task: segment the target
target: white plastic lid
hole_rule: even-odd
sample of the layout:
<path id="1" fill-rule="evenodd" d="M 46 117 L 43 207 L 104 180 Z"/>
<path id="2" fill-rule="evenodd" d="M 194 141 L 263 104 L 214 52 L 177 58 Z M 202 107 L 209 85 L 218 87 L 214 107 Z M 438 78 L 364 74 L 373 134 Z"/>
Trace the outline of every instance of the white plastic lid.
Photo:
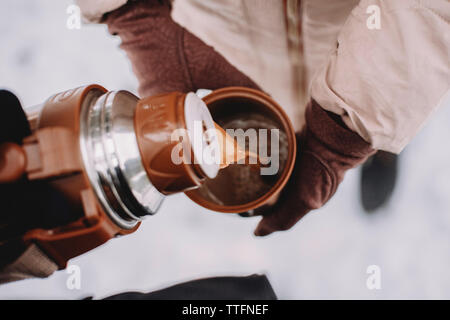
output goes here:
<path id="1" fill-rule="evenodd" d="M 184 111 L 186 126 L 191 144 L 194 163 L 198 165 L 205 175 L 210 178 L 216 177 L 220 167 L 220 151 L 219 144 L 214 122 L 210 113 L 205 103 L 195 94 L 191 92 L 186 95 L 184 106 Z"/>

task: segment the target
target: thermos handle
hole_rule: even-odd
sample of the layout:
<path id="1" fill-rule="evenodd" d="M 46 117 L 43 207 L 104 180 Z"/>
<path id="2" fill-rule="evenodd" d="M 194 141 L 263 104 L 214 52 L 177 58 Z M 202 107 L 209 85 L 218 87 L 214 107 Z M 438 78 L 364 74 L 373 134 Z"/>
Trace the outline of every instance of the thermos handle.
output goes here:
<path id="1" fill-rule="evenodd" d="M 97 84 L 78 88 L 54 95 L 46 101 L 39 115 L 39 121 L 36 115 L 24 119 L 18 123 L 24 126 L 21 134 L 13 134 L 8 121 L 0 128 L 2 140 L 0 144 L 0 184 L 12 183 L 26 176 L 28 180 L 47 180 L 53 187 L 61 192 L 76 208 L 82 215 L 79 219 L 63 226 L 50 229 L 32 229 L 24 234 L 21 241 L 27 245 L 31 243 L 37 244 L 42 251 L 62 269 L 66 266 L 68 260 L 92 249 L 102 244 L 117 235 L 132 233 L 139 227 L 140 223 L 129 229 L 123 229 L 115 224 L 103 210 L 97 199 L 83 170 L 78 143 L 78 126 L 80 109 L 87 95 L 92 91 L 103 93 L 107 90 Z M 5 95 L 4 103 L 9 106 L 19 106 L 19 110 L 23 112 L 17 99 L 10 94 Z M 9 112 L 14 115 L 21 112 Z"/>

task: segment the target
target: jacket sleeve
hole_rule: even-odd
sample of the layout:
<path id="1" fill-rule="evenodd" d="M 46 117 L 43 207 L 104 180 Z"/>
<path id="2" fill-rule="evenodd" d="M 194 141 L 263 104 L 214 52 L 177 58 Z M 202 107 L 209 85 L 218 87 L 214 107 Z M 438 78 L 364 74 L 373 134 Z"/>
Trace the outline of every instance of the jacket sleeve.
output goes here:
<path id="1" fill-rule="evenodd" d="M 58 267 L 55 262 L 54 262 L 41 251 L 36 245 L 33 244 L 28 247 L 12 262 L 7 265 L 0 268 L 0 284 L 37 277 L 38 278 L 45 278 L 57 271 Z"/>
<path id="2" fill-rule="evenodd" d="M 337 42 L 326 63 L 315 75 L 311 89 L 311 97 L 326 110 L 340 115 L 347 126 L 355 131 L 376 149 L 399 153 L 417 133 L 436 108 L 449 101 L 450 75 L 450 2 L 446 0 L 400 0 L 396 1 L 362 0 L 354 9 L 340 32 Z"/>

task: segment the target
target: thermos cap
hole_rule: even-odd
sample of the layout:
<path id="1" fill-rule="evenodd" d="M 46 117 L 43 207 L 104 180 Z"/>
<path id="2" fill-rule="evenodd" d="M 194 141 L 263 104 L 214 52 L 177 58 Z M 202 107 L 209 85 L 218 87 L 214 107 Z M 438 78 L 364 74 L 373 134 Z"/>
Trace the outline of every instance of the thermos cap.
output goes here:
<path id="1" fill-rule="evenodd" d="M 205 161 L 204 155 L 208 147 L 219 151 L 214 123 L 208 109 L 203 101 L 193 93 L 184 94 L 177 92 L 157 95 L 141 99 L 137 104 L 134 121 L 137 141 L 140 151 L 143 165 L 151 182 L 161 193 L 166 195 L 189 190 L 200 186 L 204 178 L 213 178 L 217 175 L 220 165 L 219 161 Z M 210 139 L 205 139 L 206 132 L 210 135 Z"/>

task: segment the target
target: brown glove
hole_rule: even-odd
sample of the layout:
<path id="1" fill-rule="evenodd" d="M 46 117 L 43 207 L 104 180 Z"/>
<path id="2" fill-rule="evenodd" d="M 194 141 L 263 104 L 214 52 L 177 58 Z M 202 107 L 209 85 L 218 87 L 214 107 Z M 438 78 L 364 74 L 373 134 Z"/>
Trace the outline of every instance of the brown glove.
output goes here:
<path id="1" fill-rule="evenodd" d="M 79 214 L 65 199 L 62 195 L 51 187 L 47 181 L 30 181 L 25 175 L 16 180 L 6 183 L 0 183 L 0 202 L 2 206 L 0 212 L 0 283 L 18 280 L 30 277 L 45 277 L 57 270 L 57 265 L 52 261 L 34 244 L 28 246 L 23 242 L 22 237 L 27 231 L 38 228 L 51 229 L 58 226 L 62 226 L 78 219 Z M 28 121 L 19 101 L 15 95 L 5 90 L 0 90 L 0 168 L 5 164 L 3 157 L 5 156 L 3 146 L 7 143 L 21 144 L 23 138 L 31 134 Z"/>
<path id="2" fill-rule="evenodd" d="M 171 9 L 169 1 L 146 0 L 148 1 L 131 1 L 126 5 L 106 15 L 105 20 L 111 34 L 120 36 L 122 41 L 121 48 L 126 51 L 140 84 L 139 94 L 145 96 L 174 91 L 186 92 L 195 91 L 200 88 L 211 89 L 216 89 L 229 86 L 244 86 L 254 88 L 258 88 L 256 84 L 229 63 L 211 47 L 207 45 L 172 20 L 170 14 Z"/>
<path id="3" fill-rule="evenodd" d="M 255 230 L 255 235 L 264 236 L 276 231 L 287 230 L 297 223 L 301 218 L 311 210 L 319 208 L 325 204 L 335 193 L 339 184 L 343 179 L 346 171 L 364 162 L 375 150 L 356 133 L 348 129 L 342 121 L 340 117 L 321 108 L 316 102 L 312 101 L 306 110 L 306 124 L 302 131 L 297 134 L 298 154 L 293 173 L 287 185 L 275 205 L 269 208 L 257 210 L 255 213 L 265 215 Z"/>

